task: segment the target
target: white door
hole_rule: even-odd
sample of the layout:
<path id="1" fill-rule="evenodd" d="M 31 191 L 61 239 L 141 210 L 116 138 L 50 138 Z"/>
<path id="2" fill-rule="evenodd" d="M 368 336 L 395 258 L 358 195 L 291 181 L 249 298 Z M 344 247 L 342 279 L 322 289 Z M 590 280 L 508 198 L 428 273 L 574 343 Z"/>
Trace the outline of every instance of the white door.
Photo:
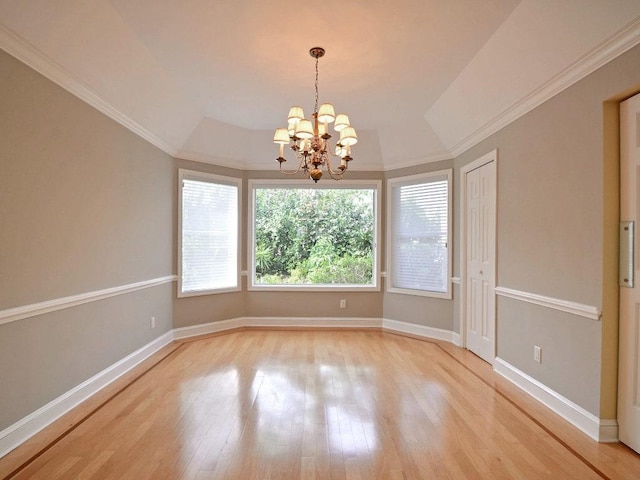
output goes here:
<path id="1" fill-rule="evenodd" d="M 495 243 L 496 221 L 496 168 L 495 155 L 487 162 L 465 174 L 466 222 L 466 283 L 465 287 L 466 307 L 466 344 L 467 348 L 492 365 L 495 357 Z"/>
<path id="2" fill-rule="evenodd" d="M 634 288 L 620 287 L 619 361 L 618 412 L 619 434 L 620 440 L 640 453 L 640 282 L 640 226 L 638 220 L 638 202 L 640 202 L 640 183 L 637 178 L 640 174 L 640 95 L 637 95 L 621 104 L 620 118 L 621 138 L 621 221 L 635 221 L 635 238 L 631 255 L 634 259 Z M 621 284 L 624 284 L 625 278 L 621 278 Z"/>

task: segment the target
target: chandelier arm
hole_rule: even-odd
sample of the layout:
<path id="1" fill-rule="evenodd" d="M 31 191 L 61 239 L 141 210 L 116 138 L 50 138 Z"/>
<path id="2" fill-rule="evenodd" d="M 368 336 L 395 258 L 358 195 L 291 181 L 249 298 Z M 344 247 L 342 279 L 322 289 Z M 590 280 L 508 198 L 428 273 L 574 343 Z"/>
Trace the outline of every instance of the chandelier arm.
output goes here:
<path id="1" fill-rule="evenodd" d="M 332 170 L 328 168 L 327 171 L 330 177 L 335 180 L 341 180 L 343 177 L 345 172 L 343 171 L 339 172 L 335 172 Z"/>
<path id="2" fill-rule="evenodd" d="M 295 175 L 299 173 L 301 169 L 299 166 L 298 169 L 289 171 L 285 170 L 281 168 L 279 172 L 285 175 L 291 176 Z"/>
<path id="3" fill-rule="evenodd" d="M 346 168 L 344 169 L 333 170 L 331 166 L 330 158 L 331 157 L 327 156 L 326 157 L 325 163 L 326 169 L 332 179 L 337 179 L 335 180 L 341 179 L 344 175 Z"/>
<path id="4" fill-rule="evenodd" d="M 305 163 L 304 158 L 300 158 L 298 161 L 298 165 L 296 169 L 288 170 L 282 168 L 282 164 L 285 162 L 279 161 L 279 169 L 281 173 L 287 175 L 292 176 L 298 174 L 306 165 L 306 161 Z"/>

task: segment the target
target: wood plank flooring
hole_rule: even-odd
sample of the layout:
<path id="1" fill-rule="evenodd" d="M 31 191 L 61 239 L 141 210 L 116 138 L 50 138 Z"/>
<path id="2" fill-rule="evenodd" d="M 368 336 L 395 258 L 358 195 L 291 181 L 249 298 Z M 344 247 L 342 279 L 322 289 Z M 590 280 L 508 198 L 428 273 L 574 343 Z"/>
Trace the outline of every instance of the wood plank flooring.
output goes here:
<path id="1" fill-rule="evenodd" d="M 620 444 L 597 444 L 491 371 L 489 366 L 469 353 L 448 344 L 424 341 L 376 331 L 283 331 L 249 330 L 172 344 L 5 457 L 0 460 L 0 479 L 182 479 L 186 480 L 227 479 L 338 479 L 342 480 L 397 479 L 640 479 L 640 456 Z"/>

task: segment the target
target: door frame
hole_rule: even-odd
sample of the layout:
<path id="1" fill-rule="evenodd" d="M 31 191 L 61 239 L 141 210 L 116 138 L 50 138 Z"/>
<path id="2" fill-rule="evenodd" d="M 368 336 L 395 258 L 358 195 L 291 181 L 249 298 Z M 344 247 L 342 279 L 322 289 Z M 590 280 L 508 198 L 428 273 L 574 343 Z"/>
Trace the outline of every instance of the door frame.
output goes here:
<path id="1" fill-rule="evenodd" d="M 466 208 L 467 198 L 466 177 L 468 173 L 489 163 L 494 162 L 495 167 L 494 170 L 494 226 L 495 232 L 493 250 L 493 262 L 494 276 L 493 295 L 495 299 L 495 289 L 497 285 L 497 245 L 498 241 L 497 232 L 497 227 L 498 213 L 497 209 L 498 177 L 498 150 L 496 149 L 480 157 L 461 168 L 460 187 L 460 301 L 460 343 L 461 347 L 467 349 L 467 293 L 466 289 L 467 273 L 467 219 Z M 494 319 L 493 358 L 496 359 L 497 335 L 497 301 L 494 310 Z"/>

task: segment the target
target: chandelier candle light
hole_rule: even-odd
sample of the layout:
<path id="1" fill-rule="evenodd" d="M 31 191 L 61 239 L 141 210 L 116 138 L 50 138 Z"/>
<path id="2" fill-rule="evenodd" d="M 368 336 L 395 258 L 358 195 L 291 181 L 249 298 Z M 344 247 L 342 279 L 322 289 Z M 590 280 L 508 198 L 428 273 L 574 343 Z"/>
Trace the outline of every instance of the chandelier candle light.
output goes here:
<path id="1" fill-rule="evenodd" d="M 334 180 L 340 180 L 344 175 L 351 160 L 351 147 L 358 142 L 355 130 L 350 124 L 348 116 L 344 114 L 335 115 L 333 104 L 325 103 L 318 108 L 318 59 L 326 54 L 322 47 L 313 47 L 309 52 L 312 57 L 316 59 L 315 72 L 315 100 L 314 111 L 312 115 L 313 122 L 304 118 L 303 108 L 296 106 L 291 107 L 288 118 L 288 127 L 276 129 L 273 142 L 280 145 L 279 157 L 275 160 L 279 163 L 280 171 L 286 175 L 294 175 L 303 170 L 306 178 L 310 177 L 317 183 L 323 174 L 322 170 L 323 166 Z M 290 145 L 298 162 L 297 168 L 293 170 L 285 170 L 282 166 L 285 161 L 284 150 L 284 145 Z M 334 123 L 334 128 L 340 135 L 339 140 L 336 144 L 335 153 L 331 150 L 329 128 L 329 123 Z M 340 164 L 335 171 L 331 165 L 331 155 L 340 159 Z"/>

